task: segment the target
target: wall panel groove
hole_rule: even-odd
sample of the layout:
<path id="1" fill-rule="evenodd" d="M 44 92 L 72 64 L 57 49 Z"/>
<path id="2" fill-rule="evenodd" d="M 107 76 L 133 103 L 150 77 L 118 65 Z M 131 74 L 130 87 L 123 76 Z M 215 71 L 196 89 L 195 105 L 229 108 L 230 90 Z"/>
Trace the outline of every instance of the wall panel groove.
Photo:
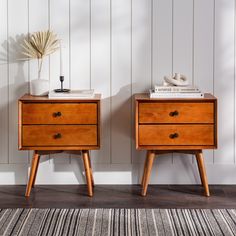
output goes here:
<path id="1" fill-rule="evenodd" d="M 193 78 L 195 85 L 202 89 L 203 91 L 207 91 L 212 93 L 214 92 L 213 88 L 214 70 L 214 64 L 212 59 L 214 54 L 214 39 L 213 35 L 214 29 L 214 11 L 213 13 L 214 5 L 214 0 L 205 1 L 203 0 L 195 1 L 194 9 L 195 15 L 194 13 L 195 18 L 194 23 L 194 42 L 193 46 L 194 50 L 193 61 Z M 213 150 L 207 151 L 207 149 L 204 153 L 206 162 L 213 163 Z"/>
<path id="2" fill-rule="evenodd" d="M 92 158 L 93 162 L 100 163 L 110 163 L 110 149 L 111 125 L 109 119 L 111 115 L 111 106 L 110 89 L 111 85 L 110 70 L 110 55 L 111 51 L 110 44 L 110 33 L 110 0 L 99 0 L 101 1 L 92 0 L 91 3 L 91 84 L 92 88 L 96 88 L 96 92 L 100 93 L 102 94 L 101 109 L 101 150 L 97 151 L 92 151 Z"/>
<path id="3" fill-rule="evenodd" d="M 61 41 L 62 45 L 63 65 L 64 85 L 65 89 L 70 87 L 70 68 L 69 59 L 70 55 L 69 46 L 69 5 L 67 1 L 50 0 L 48 10 L 49 8 L 49 21 L 50 29 L 56 33 L 58 37 Z M 56 88 L 60 88 L 60 83 L 59 79 L 60 73 L 60 50 L 51 55 L 50 56 L 50 69 L 49 73 L 50 77 L 50 89 Z M 57 154 L 55 155 L 50 155 L 50 158 L 53 158 L 53 164 L 64 163 L 70 163 L 70 158 L 69 160 L 70 154 Z"/>
<path id="4" fill-rule="evenodd" d="M 130 19 L 131 5 L 131 0 L 113 0 L 112 3 L 112 66 L 111 64 L 112 69 L 112 116 L 111 130 L 112 142 L 111 151 L 112 149 L 112 163 L 130 163 L 131 161 L 130 135 L 131 131 L 130 119 L 131 94 L 131 57 L 130 53 L 131 47 L 131 23 Z"/>
<path id="5" fill-rule="evenodd" d="M 131 121 L 132 132 L 131 135 L 131 148 L 132 163 L 137 163 L 142 162 L 145 156 L 144 152 L 140 152 L 135 149 L 135 143 L 134 136 L 135 138 L 134 120 L 134 116 L 135 108 L 134 99 L 133 95 L 136 93 L 147 92 L 151 86 L 152 82 L 152 29 L 152 0 L 142 1 L 144 0 L 134 0 L 132 6 L 132 42 L 131 40 L 132 50 L 131 54 L 132 60 L 132 69 L 131 67 L 132 75 L 132 92 L 132 97 Z"/>
<path id="6" fill-rule="evenodd" d="M 174 73 L 178 73 L 183 74 L 188 78 L 190 83 L 193 84 L 193 77 L 192 79 L 194 65 L 193 64 L 193 35 L 193 0 L 180 0 L 174 2 L 173 17 L 174 21 L 173 28 L 173 67 Z M 184 161 L 189 166 L 193 159 L 189 158 L 183 159 L 184 155 L 180 154 L 173 154 L 173 164 Z"/>
<path id="7" fill-rule="evenodd" d="M 158 1 L 153 1 L 153 16 L 152 39 L 153 43 L 151 53 L 152 51 L 153 65 L 152 69 L 153 79 L 153 84 L 162 84 L 164 75 L 169 76 L 173 74 L 173 16 L 174 18 L 173 11 L 173 0 L 160 0 Z M 166 166 L 171 165 L 173 161 L 172 160 L 172 154 L 170 155 L 162 155 L 166 158 L 163 161 L 158 158 L 157 162 L 160 164 L 160 168 L 166 168 Z"/>
<path id="8" fill-rule="evenodd" d="M 214 73 L 215 77 L 214 84 L 214 90 L 215 94 L 218 98 L 218 123 L 219 121 L 218 130 L 218 148 L 215 153 L 214 163 L 234 163 L 234 104 L 235 103 L 234 98 L 234 48 L 234 8 L 235 0 L 222 0 L 215 2 L 215 64 Z"/>

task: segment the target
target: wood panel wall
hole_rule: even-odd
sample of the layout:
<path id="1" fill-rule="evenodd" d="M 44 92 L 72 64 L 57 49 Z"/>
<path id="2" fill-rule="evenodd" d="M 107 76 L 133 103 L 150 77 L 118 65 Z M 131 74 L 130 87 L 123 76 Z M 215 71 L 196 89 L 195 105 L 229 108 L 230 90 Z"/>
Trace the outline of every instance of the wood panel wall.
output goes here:
<path id="1" fill-rule="evenodd" d="M 6 184 L 25 183 L 31 152 L 18 151 L 17 142 L 17 99 L 23 94 L 29 90 L 29 81 L 37 77 L 37 63 L 33 61 L 19 61 L 20 56 L 22 38 L 30 32 L 48 29 L 54 30 L 63 41 L 64 49 L 63 57 L 66 86 L 73 89 L 84 89 L 93 88 L 103 96 L 102 105 L 102 150 L 92 152 L 96 183 L 138 183 L 141 174 L 142 164 L 145 153 L 136 151 L 134 141 L 134 107 L 133 94 L 140 92 L 146 92 L 154 84 L 161 83 L 163 76 L 178 72 L 185 74 L 191 81 L 205 92 L 212 92 L 218 99 L 218 118 L 219 122 L 218 131 L 219 150 L 204 152 L 206 159 L 208 174 L 210 183 L 236 183 L 236 162 L 235 153 L 236 137 L 235 114 L 236 110 L 235 93 L 235 0 L 85 0 L 0 0 L 0 184 Z M 162 155 L 156 162 L 151 181 L 155 183 L 199 183 L 195 162 L 190 155 Z M 76 157 L 63 154 L 56 158 L 52 155 L 43 158 L 39 172 L 38 183 L 80 183 L 84 181 L 81 171 L 81 161 Z M 59 51 L 45 59 L 42 73 L 44 78 L 50 79 L 50 85 L 52 89 L 59 86 Z"/>

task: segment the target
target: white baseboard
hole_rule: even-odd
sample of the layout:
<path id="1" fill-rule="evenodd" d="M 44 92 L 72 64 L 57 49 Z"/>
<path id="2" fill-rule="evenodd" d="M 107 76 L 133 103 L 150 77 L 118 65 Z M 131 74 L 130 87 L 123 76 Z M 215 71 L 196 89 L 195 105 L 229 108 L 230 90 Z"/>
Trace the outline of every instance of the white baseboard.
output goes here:
<path id="1" fill-rule="evenodd" d="M 70 164 L 53 164 L 48 161 L 40 163 L 36 184 L 82 184 L 86 182 L 83 174 L 83 166 L 81 161 L 75 162 L 74 161 Z M 143 164 L 139 164 L 93 164 L 95 184 L 139 184 L 142 174 Z M 195 163 L 186 165 L 182 163 L 177 163 L 173 165 L 169 165 L 161 162 L 160 165 L 154 164 L 150 181 L 151 184 L 200 184 L 200 179 L 198 173 L 197 167 Z M 206 164 L 206 166 L 209 184 L 236 184 L 236 165 L 228 164 Z M 29 169 L 27 164 L 2 164 L 0 167 L 0 185 L 26 184 L 27 178 L 27 172 Z"/>

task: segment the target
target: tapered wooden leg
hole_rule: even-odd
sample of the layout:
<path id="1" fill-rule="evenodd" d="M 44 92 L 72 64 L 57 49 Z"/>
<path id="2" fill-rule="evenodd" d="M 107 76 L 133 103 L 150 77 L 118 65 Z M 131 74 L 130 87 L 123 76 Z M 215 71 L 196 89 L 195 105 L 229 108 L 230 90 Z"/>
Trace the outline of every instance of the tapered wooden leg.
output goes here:
<path id="1" fill-rule="evenodd" d="M 89 164 L 90 172 L 92 184 L 93 188 L 94 186 L 94 181 L 92 168 L 91 163 L 90 154 L 88 150 L 88 154 Z"/>
<path id="2" fill-rule="evenodd" d="M 151 151 L 148 151 L 146 159 L 147 159 L 147 164 L 143 179 L 144 178 L 143 182 L 144 181 L 141 195 L 144 196 L 146 196 L 147 190 L 148 185 L 150 177 L 153 164 L 153 163 L 155 156 L 155 152 Z"/>
<path id="3" fill-rule="evenodd" d="M 196 159 L 198 164 L 199 170 L 199 172 L 201 179 L 205 192 L 205 196 L 209 197 L 210 195 L 208 184 L 208 182 L 206 172 L 204 161 L 203 154 L 201 151 L 200 153 L 196 153 Z"/>
<path id="4" fill-rule="evenodd" d="M 141 184 L 142 188 L 144 187 L 145 178 L 146 174 L 147 165 L 148 155 L 148 150 L 147 152 L 144 164 L 143 173 Z"/>
<path id="5" fill-rule="evenodd" d="M 84 151 L 82 152 L 83 154 L 83 160 L 86 177 L 88 190 L 88 194 L 91 198 L 93 195 L 93 191 L 92 184 L 91 175 L 89 162 L 89 158 L 88 151 Z"/>
<path id="6" fill-rule="evenodd" d="M 26 190 L 25 196 L 28 197 L 30 196 L 31 189 L 34 181 L 36 177 L 36 172 L 39 160 L 39 154 L 36 152 L 35 151 L 32 159 L 32 160 L 30 172 L 30 174 Z"/>
<path id="7" fill-rule="evenodd" d="M 201 183 L 201 184 L 204 188 L 203 183 L 202 175 L 200 173 L 202 172 L 200 170 L 201 168 L 199 164 L 199 162 L 197 158 L 197 156 L 196 156 L 197 164 L 200 177 Z M 194 154 L 196 155 L 198 154 Z"/>
<path id="8" fill-rule="evenodd" d="M 40 155 L 39 155 L 37 163 L 35 172 L 33 181 L 32 186 L 32 188 L 34 188 L 37 174 L 38 170 L 38 168 L 40 160 Z"/>

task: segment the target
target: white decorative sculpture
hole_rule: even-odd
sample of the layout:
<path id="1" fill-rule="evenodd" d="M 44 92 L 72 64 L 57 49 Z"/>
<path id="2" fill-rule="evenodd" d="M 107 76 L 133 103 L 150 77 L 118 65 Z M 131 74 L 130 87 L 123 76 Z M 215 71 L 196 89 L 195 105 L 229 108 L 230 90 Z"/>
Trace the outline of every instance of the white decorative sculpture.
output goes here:
<path id="1" fill-rule="evenodd" d="M 164 86 L 187 86 L 189 85 L 188 78 L 187 80 L 186 76 L 183 75 L 178 73 L 174 73 L 176 74 L 172 77 L 172 76 L 167 77 L 169 76 L 164 76 Z"/>

